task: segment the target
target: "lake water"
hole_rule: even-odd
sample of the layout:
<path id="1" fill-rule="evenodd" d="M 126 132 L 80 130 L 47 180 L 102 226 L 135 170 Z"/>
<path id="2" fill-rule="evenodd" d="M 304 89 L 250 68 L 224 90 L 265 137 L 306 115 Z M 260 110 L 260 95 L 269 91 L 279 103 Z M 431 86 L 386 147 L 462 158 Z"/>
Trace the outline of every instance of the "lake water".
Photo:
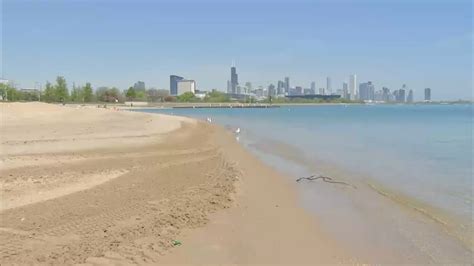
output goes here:
<path id="1" fill-rule="evenodd" d="M 318 217 L 325 229 L 361 257 L 371 259 L 375 262 L 405 262 L 468 263 L 472 260 L 473 185 L 472 158 L 473 146 L 472 142 L 473 122 L 472 105 L 329 105 L 325 106 L 284 106 L 280 108 L 258 109 L 152 109 L 140 111 L 165 113 L 202 119 L 211 117 L 214 122 L 234 129 L 240 126 L 241 132 L 237 137 L 241 143 L 265 162 L 293 178 L 312 175 L 324 175 L 346 184 L 303 180 L 298 183 L 302 205 Z"/>

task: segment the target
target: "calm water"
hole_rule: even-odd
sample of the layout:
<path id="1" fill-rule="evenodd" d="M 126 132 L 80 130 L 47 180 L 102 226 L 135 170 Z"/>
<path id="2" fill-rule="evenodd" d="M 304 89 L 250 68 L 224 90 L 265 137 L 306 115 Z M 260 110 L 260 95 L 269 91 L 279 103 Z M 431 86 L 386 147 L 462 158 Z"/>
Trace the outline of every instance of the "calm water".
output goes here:
<path id="1" fill-rule="evenodd" d="M 367 257 L 374 257 L 370 250 L 378 249 L 381 258 L 393 257 L 395 262 L 402 256 L 406 261 L 463 262 L 472 260 L 472 207 L 473 193 L 472 156 L 473 149 L 472 140 L 472 105 L 388 105 L 352 106 L 336 105 L 338 106 L 288 107 L 264 109 L 192 109 L 150 110 L 145 111 L 187 116 L 203 119 L 210 117 L 217 123 L 233 128 L 240 127 L 239 141 L 266 162 L 293 177 L 314 174 L 325 174 L 349 183 L 351 187 L 312 181 L 300 184 L 302 204 L 320 218 L 330 232 L 349 243 L 350 248 L 361 254 L 367 253 Z M 389 242 L 405 242 L 402 246 Z M 364 248 L 357 245 L 364 240 Z"/>

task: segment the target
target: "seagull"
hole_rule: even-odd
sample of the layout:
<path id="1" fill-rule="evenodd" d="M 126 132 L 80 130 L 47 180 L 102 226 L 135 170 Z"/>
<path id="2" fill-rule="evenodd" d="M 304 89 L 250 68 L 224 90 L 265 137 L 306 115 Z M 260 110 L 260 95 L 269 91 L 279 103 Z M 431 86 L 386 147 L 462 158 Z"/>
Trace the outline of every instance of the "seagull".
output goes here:
<path id="1" fill-rule="evenodd" d="M 240 127 L 238 127 L 235 131 L 236 134 L 239 134 L 241 130 L 240 131 Z"/>

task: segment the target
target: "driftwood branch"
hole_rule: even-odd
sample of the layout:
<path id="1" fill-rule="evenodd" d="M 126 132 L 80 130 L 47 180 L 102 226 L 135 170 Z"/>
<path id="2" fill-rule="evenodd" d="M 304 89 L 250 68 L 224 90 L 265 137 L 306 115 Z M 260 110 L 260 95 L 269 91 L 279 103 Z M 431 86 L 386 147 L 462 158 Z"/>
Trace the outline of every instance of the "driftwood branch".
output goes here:
<path id="1" fill-rule="evenodd" d="M 340 184 L 350 186 L 350 184 L 340 181 L 333 180 L 333 178 L 325 176 L 319 175 L 320 176 L 311 175 L 313 176 L 305 177 L 301 177 L 297 179 L 296 178 L 296 182 L 299 182 L 303 180 L 307 180 L 311 181 L 319 179 L 322 179 L 324 182 L 336 184 Z"/>

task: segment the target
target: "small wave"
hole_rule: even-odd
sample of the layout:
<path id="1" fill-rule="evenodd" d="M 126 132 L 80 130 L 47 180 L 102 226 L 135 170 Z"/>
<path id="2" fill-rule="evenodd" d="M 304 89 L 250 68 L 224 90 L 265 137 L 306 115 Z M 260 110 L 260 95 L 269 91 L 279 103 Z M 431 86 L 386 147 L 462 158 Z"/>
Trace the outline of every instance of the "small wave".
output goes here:
<path id="1" fill-rule="evenodd" d="M 442 226 L 448 234 L 456 238 L 470 251 L 474 251 L 473 243 L 471 238 L 472 234 L 472 228 L 468 228 L 461 222 L 455 220 L 458 220 L 441 210 L 438 210 L 433 207 L 414 198 L 394 192 L 392 192 L 380 185 L 376 185 L 370 182 L 365 183 L 377 193 L 389 199 L 422 215 Z"/>

